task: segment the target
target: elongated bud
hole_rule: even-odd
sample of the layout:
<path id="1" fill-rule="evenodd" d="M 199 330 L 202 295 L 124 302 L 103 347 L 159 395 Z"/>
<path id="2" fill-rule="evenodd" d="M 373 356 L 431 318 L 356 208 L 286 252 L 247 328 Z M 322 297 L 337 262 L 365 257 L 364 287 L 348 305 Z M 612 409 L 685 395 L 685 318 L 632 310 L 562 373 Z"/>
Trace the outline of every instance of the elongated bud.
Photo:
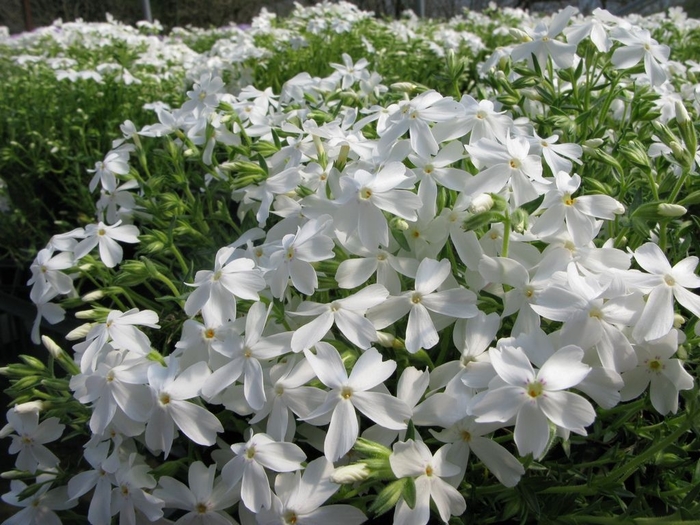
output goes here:
<path id="1" fill-rule="evenodd" d="M 392 90 L 410 93 L 417 90 L 418 86 L 410 82 L 397 82 L 390 85 Z"/>
<path id="2" fill-rule="evenodd" d="M 662 203 L 658 205 L 658 211 L 659 215 L 666 217 L 681 217 L 687 213 L 687 209 L 683 206 L 676 204 L 666 203 Z"/>
<path id="3" fill-rule="evenodd" d="M 95 319 L 99 317 L 99 313 L 97 311 L 93 310 L 85 310 L 83 311 L 79 311 L 74 314 L 77 319 Z"/>
<path id="4" fill-rule="evenodd" d="M 675 107 L 676 113 L 676 119 L 681 135 L 690 154 L 691 164 L 698 146 L 698 140 L 694 125 L 684 105 L 681 101 L 676 101 Z"/>
<path id="5" fill-rule="evenodd" d="M 57 359 L 62 355 L 63 351 L 58 344 L 53 341 L 49 336 L 43 335 L 41 338 L 42 343 L 44 346 L 52 356 Z"/>
<path id="6" fill-rule="evenodd" d="M 331 474 L 330 479 L 333 483 L 342 484 L 349 484 L 365 480 L 369 476 L 370 472 L 365 464 L 358 463 L 344 466 L 335 469 L 333 473 Z"/>
<path id="7" fill-rule="evenodd" d="M 71 341 L 84 339 L 87 335 L 92 327 L 92 323 L 86 323 L 70 331 L 65 337 L 65 339 Z"/>
<path id="8" fill-rule="evenodd" d="M 522 42 L 528 42 L 532 41 L 532 38 L 524 31 L 520 29 L 516 28 L 510 28 L 509 30 L 509 34 L 514 38 Z"/>
<path id="9" fill-rule="evenodd" d="M 18 413 L 31 413 L 33 412 L 38 413 L 43 410 L 45 406 L 43 402 L 39 400 L 27 402 L 13 406 L 13 410 Z"/>
<path id="10" fill-rule="evenodd" d="M 90 292 L 82 296 L 81 300 L 84 302 L 90 302 L 97 301 L 103 298 L 105 293 L 101 290 L 96 290 L 91 292 Z"/>
<path id="11" fill-rule="evenodd" d="M 364 438 L 358 438 L 353 448 L 357 451 L 368 456 L 378 458 L 388 458 L 392 452 L 388 447 Z"/>

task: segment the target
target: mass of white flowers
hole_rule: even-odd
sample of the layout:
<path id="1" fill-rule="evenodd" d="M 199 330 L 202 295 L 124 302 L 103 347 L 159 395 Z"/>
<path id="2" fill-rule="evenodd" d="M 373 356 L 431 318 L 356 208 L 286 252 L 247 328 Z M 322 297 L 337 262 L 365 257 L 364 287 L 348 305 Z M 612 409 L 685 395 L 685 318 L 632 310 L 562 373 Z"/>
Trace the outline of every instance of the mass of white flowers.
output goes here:
<path id="1" fill-rule="evenodd" d="M 600 411 L 648 393 L 660 415 L 676 414 L 680 392 L 693 388 L 694 380 L 675 353 L 686 337 L 676 314 L 700 316 L 698 257 L 669 261 L 663 249 L 663 225 L 634 250 L 605 235 L 630 204 L 600 193 L 577 172 L 585 164 L 610 155 L 597 136 L 582 145 L 568 142 L 565 121 L 555 135 L 539 137 L 536 124 L 547 112 L 542 96 L 525 97 L 515 112 L 494 88 L 460 100 L 417 85 L 384 85 L 365 58 L 334 63 L 327 78 L 295 77 L 274 93 L 243 86 L 232 93 L 220 76 L 257 34 L 273 34 L 267 12 L 255 20 L 251 32 L 231 31 L 228 44 L 213 47 L 211 61 L 203 64 L 182 108 L 158 109 L 157 122 L 126 135 L 91 171 L 96 200 L 119 192 L 132 196 L 109 201 L 92 223 L 51 240 L 32 264 L 31 297 L 39 309 L 35 335 L 42 319 L 57 322 L 66 311 L 86 302 L 78 315 L 88 323 L 68 334 L 73 344 L 66 352 L 45 337 L 53 358 L 72 372 L 69 385 L 83 412 L 70 424 L 85 460 L 64 472 L 62 460 L 48 449 L 67 431 L 43 406 L 10 408 L 3 434 L 11 436 L 17 470 L 41 474 L 43 485 L 30 499 L 17 499 L 25 484 L 13 481 L 12 491 L 2 499 L 25 508 L 7 523 L 59 523 L 54 512 L 78 503 L 83 494 L 92 494 L 88 518 L 92 524 L 360 523 L 366 518 L 352 500 L 362 495 L 349 487 L 372 477 L 389 487 L 369 512 L 394 511 L 394 523 L 425 524 L 470 512 L 468 495 L 459 488 L 471 465 L 470 452 L 507 488 L 517 485 L 529 466 L 572 435 L 586 436 Z M 576 47 L 608 60 L 604 68 L 647 88 L 661 103 L 673 89 L 669 49 L 652 39 L 648 30 L 599 10 L 591 17 L 576 16 L 573 7 L 518 33 L 519 40 L 481 67 L 482 76 L 495 74 L 490 68 L 511 60 L 511 83 L 523 78 L 522 68 L 539 68 L 559 90 L 575 93 L 603 81 L 600 66 L 574 78 L 571 72 L 585 60 Z M 168 218 L 169 232 L 152 222 L 166 196 L 150 187 L 142 153 L 145 140 L 162 143 L 161 153 L 174 159 L 172 173 L 188 206 Z M 187 253 L 171 240 L 183 230 L 193 239 L 209 237 L 207 222 L 232 209 L 234 218 L 221 245 Z M 335 15 L 297 8 L 296 22 L 320 31 L 318 19 L 340 33 L 365 13 L 337 3 Z M 96 269 L 116 277 L 115 285 L 148 296 L 154 282 L 167 291 L 144 302 L 105 301 L 120 295 L 87 278 Z M 148 250 L 168 249 L 174 270 L 148 261 Z M 624 90 L 616 97 L 612 89 L 606 112 L 630 111 Z M 332 476 L 334 467 L 364 463 L 367 468 Z M 141 278 L 119 286 L 119 275 L 139 271 Z M 684 115 L 674 110 L 664 123 L 684 125 Z M 686 106 L 697 115 L 700 98 L 687 97 Z M 682 159 L 680 181 L 696 166 Z M 165 53 L 149 36 L 147 53 Z M 69 63 L 56 70 L 73 80 Z"/>

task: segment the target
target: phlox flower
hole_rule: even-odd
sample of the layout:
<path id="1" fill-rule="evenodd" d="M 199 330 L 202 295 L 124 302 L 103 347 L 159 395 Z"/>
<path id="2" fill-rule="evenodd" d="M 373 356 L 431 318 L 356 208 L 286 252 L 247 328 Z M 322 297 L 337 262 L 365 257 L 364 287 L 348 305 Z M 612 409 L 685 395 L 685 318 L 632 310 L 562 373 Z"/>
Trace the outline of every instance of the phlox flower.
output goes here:
<path id="1" fill-rule="evenodd" d="M 121 262 L 123 257 L 123 248 L 116 242 L 133 243 L 139 243 L 138 236 L 139 232 L 137 227 L 133 225 L 123 225 L 121 220 L 112 225 L 107 225 L 100 221 L 96 224 L 90 224 L 85 227 L 85 238 L 76 245 L 74 249 L 74 256 L 76 260 L 80 259 L 98 246 L 101 260 L 107 267 L 112 268 Z"/>
<path id="2" fill-rule="evenodd" d="M 601 53 L 607 53 L 612 46 L 612 42 L 608 35 L 609 27 L 604 23 L 617 23 L 617 19 L 606 10 L 597 7 L 593 12 L 593 16 L 587 17 L 584 21 L 572 25 L 564 29 L 564 33 L 569 43 L 577 46 L 587 36 Z"/>
<path id="3" fill-rule="evenodd" d="M 359 256 L 349 258 L 342 261 L 336 271 L 335 278 L 340 288 L 347 289 L 355 288 L 364 284 L 375 274 L 377 283 L 382 285 L 393 295 L 398 295 L 401 291 L 401 283 L 399 274 L 414 278 L 418 263 L 415 259 L 408 257 L 399 257 L 386 250 L 378 248 L 372 249 L 365 249 L 361 246 L 347 247 Z"/>
<path id="4" fill-rule="evenodd" d="M 59 294 L 70 294 L 73 290 L 73 280 L 69 275 L 61 271 L 72 267 L 74 263 L 73 258 L 73 254 L 69 252 L 62 252 L 55 255 L 51 249 L 42 249 L 37 254 L 30 268 L 33 276 L 28 280 L 27 285 L 33 285 L 30 295 L 31 301 L 36 302 L 48 289 L 53 289 Z"/>
<path id="5" fill-rule="evenodd" d="M 678 331 L 673 329 L 669 333 L 658 339 L 635 345 L 634 347 L 638 360 L 638 367 L 621 374 L 625 384 L 620 392 L 622 401 L 627 401 L 638 397 L 649 387 L 651 401 L 654 408 L 661 414 L 676 413 L 678 409 L 678 395 L 680 391 L 692 389 L 694 383 L 693 378 L 683 367 L 682 361 L 672 358 L 678 348 Z"/>
<path id="6" fill-rule="evenodd" d="M 316 377 L 314 372 L 308 361 L 304 358 L 298 361 L 291 357 L 284 363 L 280 363 L 272 367 L 270 371 L 270 386 L 266 386 L 266 403 L 248 423 L 253 426 L 267 417 L 266 433 L 277 441 L 291 441 L 296 427 L 295 417 L 289 417 L 293 413 L 300 418 L 304 418 L 321 405 L 326 397 L 326 392 L 317 387 L 304 386 Z"/>
<path id="7" fill-rule="evenodd" d="M 390 162 L 376 173 L 371 173 L 360 168 L 351 175 L 344 175 L 339 179 L 340 191 L 337 200 L 338 208 L 334 215 L 334 226 L 348 235 L 356 231 L 363 246 L 371 250 L 379 246 L 389 247 L 389 232 L 387 220 L 382 211 L 388 212 L 406 220 L 413 220 L 417 219 L 416 210 L 423 204 L 420 198 L 410 190 L 414 187 L 415 176 L 406 176 L 406 168 L 401 162 Z"/>
<path id="8" fill-rule="evenodd" d="M 151 450 L 164 452 L 165 457 L 167 457 L 173 442 L 176 425 L 192 442 L 205 446 L 214 445 L 217 432 L 223 432 L 223 427 L 217 418 L 202 406 L 185 401 L 199 395 L 202 386 L 208 379 L 211 373 L 205 362 L 199 362 L 180 372 L 178 360 L 170 357 L 168 367 L 164 367 L 158 364 L 152 364 L 148 370 L 148 380 L 154 396 L 153 409 L 147 423 L 145 435 L 146 443 Z"/>
<path id="9" fill-rule="evenodd" d="M 309 302 L 302 303 L 296 311 L 290 313 L 297 316 L 318 316 L 310 322 L 295 330 L 291 340 L 292 351 L 297 352 L 311 347 L 322 339 L 334 324 L 349 341 L 363 349 L 369 348 L 370 344 L 377 339 L 376 331 L 372 323 L 364 317 L 368 309 L 381 303 L 388 297 L 389 293 L 381 284 L 374 284 L 363 288 L 353 295 L 333 301 L 328 304 Z"/>
<path id="10" fill-rule="evenodd" d="M 465 114 L 452 121 L 437 124 L 433 129 L 433 133 L 438 143 L 459 138 L 469 134 L 469 144 L 475 144 L 479 139 L 485 138 L 503 143 L 505 142 L 513 122 L 511 117 L 507 115 L 505 111 L 496 111 L 494 103 L 489 100 L 482 100 L 478 101 L 471 96 L 464 94 L 459 102 L 465 109 Z"/>
<path id="11" fill-rule="evenodd" d="M 698 263 L 698 257 L 694 256 L 688 257 L 678 262 L 672 268 L 664 254 L 656 244 L 649 242 L 639 247 L 634 253 L 634 257 L 638 264 L 651 275 L 642 277 L 640 284 L 643 289 L 649 293 L 642 313 L 637 322 L 632 334 L 635 339 L 640 342 L 658 339 L 666 335 L 673 328 L 674 314 L 673 298 L 697 317 L 700 317 L 700 297 L 690 292 L 688 288 L 700 288 L 700 278 L 694 273 Z"/>
<path id="12" fill-rule="evenodd" d="M 183 308 L 188 316 L 194 316 L 201 310 L 206 309 L 208 318 L 223 321 L 236 319 L 236 298 L 255 301 L 259 299 L 258 292 L 265 288 L 265 282 L 259 270 L 255 268 L 255 263 L 249 258 L 236 258 L 232 260 L 236 250 L 232 247 L 223 247 L 216 253 L 214 271 L 201 270 L 196 273 L 194 283 L 188 285 L 196 288 L 188 297 Z"/>
<path id="13" fill-rule="evenodd" d="M 65 427 L 57 417 L 51 417 L 39 423 L 39 415 L 38 410 L 33 410 L 22 412 L 12 408 L 7 413 L 8 425 L 0 432 L 3 437 L 8 435 L 13 440 L 8 450 L 9 454 L 18 454 L 15 463 L 15 467 L 20 470 L 25 470 L 33 473 L 39 468 L 45 469 L 56 467 L 59 463 L 59 459 L 44 445 L 60 438 Z M 14 434 L 9 434 L 10 430 L 14 430 Z"/>
<path id="14" fill-rule="evenodd" d="M 570 173 L 573 167 L 573 163 L 581 164 L 580 158 L 584 152 L 582 148 L 579 144 L 569 143 L 557 144 L 559 136 L 555 135 L 545 138 L 540 137 L 536 132 L 533 132 L 533 136 L 528 138 L 533 149 L 532 153 L 541 153 L 546 163 L 555 175 L 561 171 Z"/>
<path id="15" fill-rule="evenodd" d="M 82 457 L 94 468 L 80 472 L 68 481 L 68 497 L 73 501 L 92 490 L 88 512 L 88 520 L 91 525 L 109 525 L 111 521 L 110 502 L 112 488 L 116 481 L 113 475 L 111 462 L 113 458 L 109 456 L 110 441 L 104 441 L 93 447 L 86 447 Z"/>
<path id="16" fill-rule="evenodd" d="M 158 324 L 158 316 L 154 311 L 148 310 L 140 311 L 134 308 L 124 312 L 113 310 L 109 312 L 105 323 L 98 323 L 92 326 L 85 338 L 85 342 L 76 344 L 74 348 L 79 359 L 82 373 L 93 370 L 101 354 L 107 351 L 106 343 L 110 343 L 111 349 L 124 350 L 145 356 L 152 350 L 149 338 L 135 326 L 144 326 L 156 329 L 161 328 Z"/>
<path id="17" fill-rule="evenodd" d="M 336 76 L 340 77 L 340 88 L 344 90 L 348 89 L 358 80 L 362 79 L 363 75 L 362 74 L 369 64 L 366 58 L 362 58 L 354 63 L 351 56 L 346 53 L 342 53 L 343 64 L 334 63 L 330 63 L 331 67 L 336 70 Z"/>
<path id="18" fill-rule="evenodd" d="M 490 438 L 484 436 L 502 427 L 505 423 L 477 423 L 474 416 L 467 416 L 448 428 L 439 432 L 431 430 L 432 434 L 439 442 L 451 444 L 445 459 L 461 469 L 457 475 L 445 478 L 447 482 L 456 486 L 461 482 L 465 474 L 469 458 L 472 452 L 505 487 L 514 487 L 525 472 L 523 466 L 510 452 Z"/>
<path id="19" fill-rule="evenodd" d="M 619 214 L 624 213 L 624 206 L 612 197 L 605 195 L 585 195 L 576 197 L 572 196 L 579 188 L 581 181 L 580 176 L 576 174 L 572 176 L 563 171 L 558 171 L 555 176 L 556 188 L 551 187 L 547 192 L 542 203 L 535 213 L 542 212 L 540 217 L 532 226 L 530 230 L 533 234 L 541 236 L 549 236 L 554 234 L 565 225 L 576 245 L 584 245 L 595 235 L 597 218 L 612 220 Z"/>
<path id="20" fill-rule="evenodd" d="M 383 427 L 399 430 L 406 428 L 406 422 L 410 417 L 410 411 L 403 402 L 388 394 L 370 390 L 386 380 L 395 371 L 396 363 L 392 360 L 383 361 L 380 353 L 373 347 L 363 353 L 356 362 L 350 375 L 348 376 L 338 351 L 329 344 L 320 342 L 316 346 L 316 356 L 307 349 L 304 353 L 319 379 L 332 390 L 327 393 L 324 403 L 305 418 L 307 421 L 332 411 L 330 425 L 324 443 L 324 452 L 329 461 L 336 461 L 346 454 L 353 446 L 359 434 L 359 427 L 355 408 Z"/>
<path id="21" fill-rule="evenodd" d="M 561 42 L 555 39 L 564 29 L 573 15 L 578 10 L 570 5 L 553 16 L 548 28 L 544 22 L 539 22 L 533 30 L 526 30 L 528 38 L 526 42 L 515 46 L 511 52 L 511 59 L 515 61 L 526 59 L 532 64 L 532 56 L 534 55 L 541 70 L 545 71 L 547 67 L 547 62 L 550 57 L 557 68 L 569 68 L 574 64 L 576 48 L 573 44 Z"/>
<path id="22" fill-rule="evenodd" d="M 260 525 L 276 525 L 280 523 L 292 523 L 296 525 L 316 525 L 320 523 L 336 523 L 346 525 L 358 525 L 366 520 L 365 516 L 360 510 L 353 506 L 336 504 L 323 507 L 320 506 L 339 489 L 340 485 L 333 483 L 330 479 L 334 466 L 326 458 L 322 457 L 308 463 L 303 473 L 280 473 L 275 480 L 275 495 L 273 495 L 271 508 L 263 510 L 256 516 L 256 522 Z"/>
<path id="23" fill-rule="evenodd" d="M 450 97 L 445 97 L 433 90 L 424 92 L 411 100 L 399 103 L 396 107 L 388 108 L 393 111 L 385 122 L 385 128 L 377 130 L 381 137 L 379 147 L 383 149 L 392 144 L 405 133 L 409 132 L 411 148 L 420 156 L 426 158 L 431 155 L 437 154 L 439 147 L 431 131 L 430 123 L 450 121 L 464 112 L 464 108 Z"/>
<path id="24" fill-rule="evenodd" d="M 104 189 L 113 188 L 117 187 L 116 179 L 116 175 L 126 175 L 129 171 L 129 164 L 128 166 L 129 155 L 128 151 L 121 149 L 110 151 L 103 160 L 95 163 L 95 169 L 87 169 L 88 173 L 95 173 L 90 181 L 88 187 L 91 193 L 97 188 L 99 182 Z"/>
<path id="25" fill-rule="evenodd" d="M 326 233 L 332 222 L 331 216 L 323 215 L 315 219 L 311 219 L 297 229 L 295 234 L 288 234 L 283 237 L 277 250 L 270 254 L 269 264 L 270 269 L 265 276 L 269 283 L 270 289 L 274 297 L 281 298 L 286 290 L 290 279 L 295 289 L 304 294 L 309 295 L 313 294 L 318 285 L 318 277 L 311 263 L 333 258 L 334 241 Z"/>
<path id="26" fill-rule="evenodd" d="M 31 331 L 31 339 L 33 343 L 37 345 L 41 343 L 40 334 L 41 323 L 44 319 L 51 324 L 56 324 L 64 320 L 65 316 L 65 311 L 60 305 L 49 302 L 59 294 L 54 288 L 48 288 L 37 299 L 32 299 L 37 309 L 37 313 L 34 320 Z"/>
<path id="27" fill-rule="evenodd" d="M 119 525 L 137 525 L 136 511 L 142 513 L 148 520 L 152 522 L 162 517 L 163 513 L 164 502 L 143 489 L 153 489 L 156 485 L 156 481 L 149 473 L 151 467 L 142 462 L 137 453 L 132 453 L 126 461 L 122 463 L 115 473 L 116 486 L 112 489 L 111 500 L 111 512 L 112 516 L 119 514 Z"/>
<path id="28" fill-rule="evenodd" d="M 533 181 L 545 185 L 552 183 L 542 177 L 542 169 L 541 158 L 537 155 L 530 154 L 530 145 L 526 138 L 508 136 L 504 145 L 489 139 L 482 139 L 474 144 L 466 147 L 477 167 L 486 166 L 486 168 L 467 182 L 465 191 L 474 196 L 484 193 L 498 193 L 508 185 L 512 190 L 513 204 L 518 207 L 525 203 L 536 199 L 539 195 L 539 190 L 533 185 Z"/>
<path id="29" fill-rule="evenodd" d="M 520 455 L 531 453 L 536 459 L 542 456 L 549 440 L 549 420 L 563 428 L 585 436 L 585 428 L 595 420 L 595 411 L 589 402 L 580 396 L 564 390 L 580 383 L 590 371 L 590 367 L 582 362 L 584 352 L 578 346 L 570 345 L 562 348 L 553 354 L 536 373 L 522 347 L 502 345 L 500 348 L 490 350 L 491 362 L 496 372 L 505 385 L 491 387 L 481 396 L 476 398 L 471 410 L 477 423 L 506 422 L 516 417 L 514 438 Z"/>
<path id="30" fill-rule="evenodd" d="M 623 44 L 613 52 L 611 59 L 613 66 L 620 69 L 628 69 L 633 67 L 643 59 L 646 73 L 649 77 L 653 86 L 659 86 L 667 80 L 667 75 L 662 65 L 668 61 L 670 49 L 667 45 L 660 44 L 652 38 L 649 30 L 633 27 L 629 28 L 617 27 L 611 31 L 611 38 Z"/>
<path id="31" fill-rule="evenodd" d="M 74 397 L 84 404 L 92 403 L 92 413 L 89 424 L 93 434 L 101 435 L 119 412 L 126 416 L 128 420 L 139 423 L 146 422 L 152 408 L 151 390 L 147 387 L 147 369 L 151 363 L 139 356 L 130 357 L 127 352 L 111 351 L 98 363 L 95 371 L 76 375 L 70 379 L 70 387 L 74 392 Z"/>
<path id="32" fill-rule="evenodd" d="M 59 510 L 65 510 L 76 506 L 78 502 L 67 497 L 67 490 L 65 486 L 51 489 L 51 483 L 42 484 L 38 491 L 30 496 L 20 500 L 18 495 L 28 487 L 24 482 L 13 479 L 10 483 L 10 492 L 2 495 L 2 500 L 7 504 L 18 507 L 23 507 L 20 511 L 3 521 L 3 525 L 61 525 L 61 521 L 54 511 Z"/>
<path id="33" fill-rule="evenodd" d="M 430 518 L 430 500 L 434 503 L 443 522 L 447 523 L 451 516 L 459 516 L 466 511 L 466 503 L 463 496 L 452 486 L 441 478 L 457 475 L 460 471 L 459 467 L 446 460 L 451 445 L 444 445 L 433 455 L 427 445 L 420 441 L 409 440 L 405 442 L 398 442 L 393 445 L 393 452 L 389 458 L 392 470 L 397 478 L 409 477 L 414 478 L 416 493 L 415 507 L 411 508 L 402 498 L 396 506 L 394 516 L 394 523 L 401 525 L 426 525 Z"/>
<path id="34" fill-rule="evenodd" d="M 158 488 L 152 492 L 154 496 L 163 500 L 166 508 L 174 508 L 189 511 L 176 521 L 174 525 L 230 525 L 234 520 L 224 511 L 239 501 L 239 494 L 220 479 L 216 480 L 216 465 L 206 466 L 200 461 L 194 461 L 189 467 L 187 485 L 169 476 L 162 476 L 158 481 Z"/>
<path id="35" fill-rule="evenodd" d="M 278 472 L 292 472 L 303 468 L 301 464 L 306 458 L 304 452 L 295 444 L 284 442 L 276 442 L 269 435 L 259 433 L 251 436 L 247 442 L 230 445 L 235 457 L 226 463 L 222 470 L 221 477 L 228 487 L 232 488 L 241 481 L 241 499 L 246 508 L 256 513 L 264 509 L 269 509 L 272 502 L 272 495 L 265 468 Z"/>
<path id="36" fill-rule="evenodd" d="M 383 303 L 369 310 L 367 316 L 379 330 L 394 323 L 408 313 L 409 315 L 406 331 L 406 349 L 413 354 L 422 348 L 432 348 L 439 340 L 437 330 L 429 312 L 433 312 L 453 318 L 467 318 L 475 316 L 478 310 L 475 304 L 475 294 L 469 290 L 460 287 L 436 291 L 447 279 L 451 273 L 451 264 L 446 258 L 441 261 L 425 258 L 420 264 L 416 274 L 414 290 L 405 292 L 401 296 L 390 297 Z"/>
<path id="37" fill-rule="evenodd" d="M 263 384 L 264 377 L 260 360 L 268 360 L 286 353 L 289 349 L 291 334 L 287 332 L 262 337 L 272 305 L 266 307 L 262 302 L 256 302 L 251 307 L 245 319 L 245 334 L 242 338 L 235 332 L 230 333 L 221 346 L 217 348 L 221 355 L 228 359 L 223 365 L 217 368 L 202 387 L 202 395 L 207 398 L 212 398 L 222 391 L 243 375 L 244 379 L 244 395 L 246 400 L 255 411 L 261 409 L 267 400 Z"/>

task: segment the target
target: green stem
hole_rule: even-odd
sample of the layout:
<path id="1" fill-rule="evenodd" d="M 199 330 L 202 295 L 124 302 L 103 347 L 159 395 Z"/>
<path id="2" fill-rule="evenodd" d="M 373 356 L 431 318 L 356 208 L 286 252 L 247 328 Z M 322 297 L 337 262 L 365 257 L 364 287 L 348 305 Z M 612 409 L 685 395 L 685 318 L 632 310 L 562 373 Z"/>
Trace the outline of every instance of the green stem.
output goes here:
<path id="1" fill-rule="evenodd" d="M 511 229 L 511 225 L 510 218 L 508 211 L 506 210 L 505 220 L 503 222 L 504 227 L 502 247 L 501 256 L 505 258 L 508 257 L 509 244 Z"/>

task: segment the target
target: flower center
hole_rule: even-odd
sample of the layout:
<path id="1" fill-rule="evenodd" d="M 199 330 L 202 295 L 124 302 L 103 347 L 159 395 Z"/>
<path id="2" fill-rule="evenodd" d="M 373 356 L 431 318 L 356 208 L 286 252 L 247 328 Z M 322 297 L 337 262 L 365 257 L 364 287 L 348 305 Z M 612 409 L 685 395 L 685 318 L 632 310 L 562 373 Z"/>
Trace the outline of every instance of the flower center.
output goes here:
<path id="1" fill-rule="evenodd" d="M 509 162 L 510 167 L 513 169 L 518 169 L 521 165 L 520 161 L 517 159 L 511 159 Z"/>
<path id="2" fill-rule="evenodd" d="M 252 351 L 249 347 L 245 347 L 243 350 L 243 353 L 244 357 L 249 358 L 250 358 L 253 356 L 253 352 Z"/>
<path id="3" fill-rule="evenodd" d="M 367 200 L 371 197 L 373 193 L 371 189 L 365 187 L 360 190 L 360 198 L 363 200 Z"/>
<path id="4" fill-rule="evenodd" d="M 524 291 L 524 296 L 528 299 L 532 298 L 534 295 L 534 290 L 531 286 L 527 286 Z"/>
<path id="5" fill-rule="evenodd" d="M 106 234 L 106 230 L 104 228 L 100 228 L 97 233 L 98 233 L 99 236 L 104 236 Z"/>
<path id="6" fill-rule="evenodd" d="M 422 295 L 418 292 L 414 292 L 411 297 L 411 301 L 413 304 L 417 304 L 421 303 L 422 299 Z"/>
<path id="7" fill-rule="evenodd" d="M 476 115 L 475 115 L 477 119 L 482 120 L 486 118 L 486 114 L 485 112 L 480 110 L 481 111 L 477 111 Z"/>
<path id="8" fill-rule="evenodd" d="M 33 442 L 33 440 L 30 436 L 24 435 L 21 438 L 21 442 L 26 445 L 31 445 Z"/>
<path id="9" fill-rule="evenodd" d="M 379 253 L 376 258 L 377 258 L 378 261 L 384 261 L 387 259 L 387 255 L 386 254 L 382 252 L 383 253 Z"/>
<path id="10" fill-rule="evenodd" d="M 664 280 L 667 285 L 671 287 L 673 287 L 676 283 L 675 279 L 670 275 L 669 276 L 668 274 L 664 276 Z"/>
<path id="11" fill-rule="evenodd" d="M 471 440 L 471 435 L 469 431 L 463 430 L 460 435 L 462 440 L 465 442 L 470 442 Z"/>
<path id="12" fill-rule="evenodd" d="M 205 339 L 211 339 L 215 337 L 215 330 L 211 328 L 204 330 L 204 335 Z"/>
<path id="13" fill-rule="evenodd" d="M 205 503 L 200 502 L 196 505 L 196 509 L 197 513 L 202 514 L 206 514 L 208 511 L 208 505 Z"/>
<path id="14" fill-rule="evenodd" d="M 351 388 L 346 386 L 342 388 L 341 393 L 341 397 L 344 399 L 348 399 L 352 396 L 353 392 Z"/>
<path id="15" fill-rule="evenodd" d="M 603 315 L 602 311 L 598 308 L 592 308 L 589 312 L 589 317 L 594 318 L 601 320 L 603 319 Z"/>
<path id="16" fill-rule="evenodd" d="M 159 396 L 159 400 L 162 405 L 166 405 L 170 403 L 171 399 L 168 393 L 163 393 Z"/>
<path id="17" fill-rule="evenodd" d="M 564 195 L 563 199 L 562 199 L 564 204 L 567 206 L 571 206 L 575 203 L 575 199 L 569 194 L 568 193 Z"/>
<path id="18" fill-rule="evenodd" d="M 250 446 L 252 447 L 247 448 L 245 452 L 245 457 L 248 459 L 253 459 L 256 453 L 255 447 L 254 446 Z"/>
<path id="19" fill-rule="evenodd" d="M 652 372 L 659 374 L 665 367 L 658 357 L 654 359 L 650 360 L 646 363 L 649 371 Z"/>
<path id="20" fill-rule="evenodd" d="M 434 171 L 434 167 L 433 166 L 429 164 L 424 167 L 424 173 L 429 174 L 430 174 Z"/>
<path id="21" fill-rule="evenodd" d="M 276 385 L 278 386 L 275 386 L 275 394 L 278 396 L 280 396 L 284 394 L 284 387 L 280 385 Z"/>
<path id="22" fill-rule="evenodd" d="M 533 381 L 535 382 L 528 383 L 526 387 L 527 395 L 534 399 L 535 399 L 543 394 L 543 384 L 539 381 Z"/>
<path id="23" fill-rule="evenodd" d="M 215 272 L 212 277 L 212 281 L 219 281 L 222 276 L 222 272 L 219 270 Z"/>
<path id="24" fill-rule="evenodd" d="M 425 469 L 425 475 L 429 477 L 430 477 L 433 475 L 434 471 L 431 465 L 427 465 Z"/>
<path id="25" fill-rule="evenodd" d="M 284 515 L 283 519 L 285 525 L 296 525 L 298 518 L 295 512 L 293 511 L 289 511 Z"/>
<path id="26" fill-rule="evenodd" d="M 294 258 L 295 252 L 293 247 L 291 247 L 287 250 L 286 255 L 287 260 L 291 260 Z"/>

